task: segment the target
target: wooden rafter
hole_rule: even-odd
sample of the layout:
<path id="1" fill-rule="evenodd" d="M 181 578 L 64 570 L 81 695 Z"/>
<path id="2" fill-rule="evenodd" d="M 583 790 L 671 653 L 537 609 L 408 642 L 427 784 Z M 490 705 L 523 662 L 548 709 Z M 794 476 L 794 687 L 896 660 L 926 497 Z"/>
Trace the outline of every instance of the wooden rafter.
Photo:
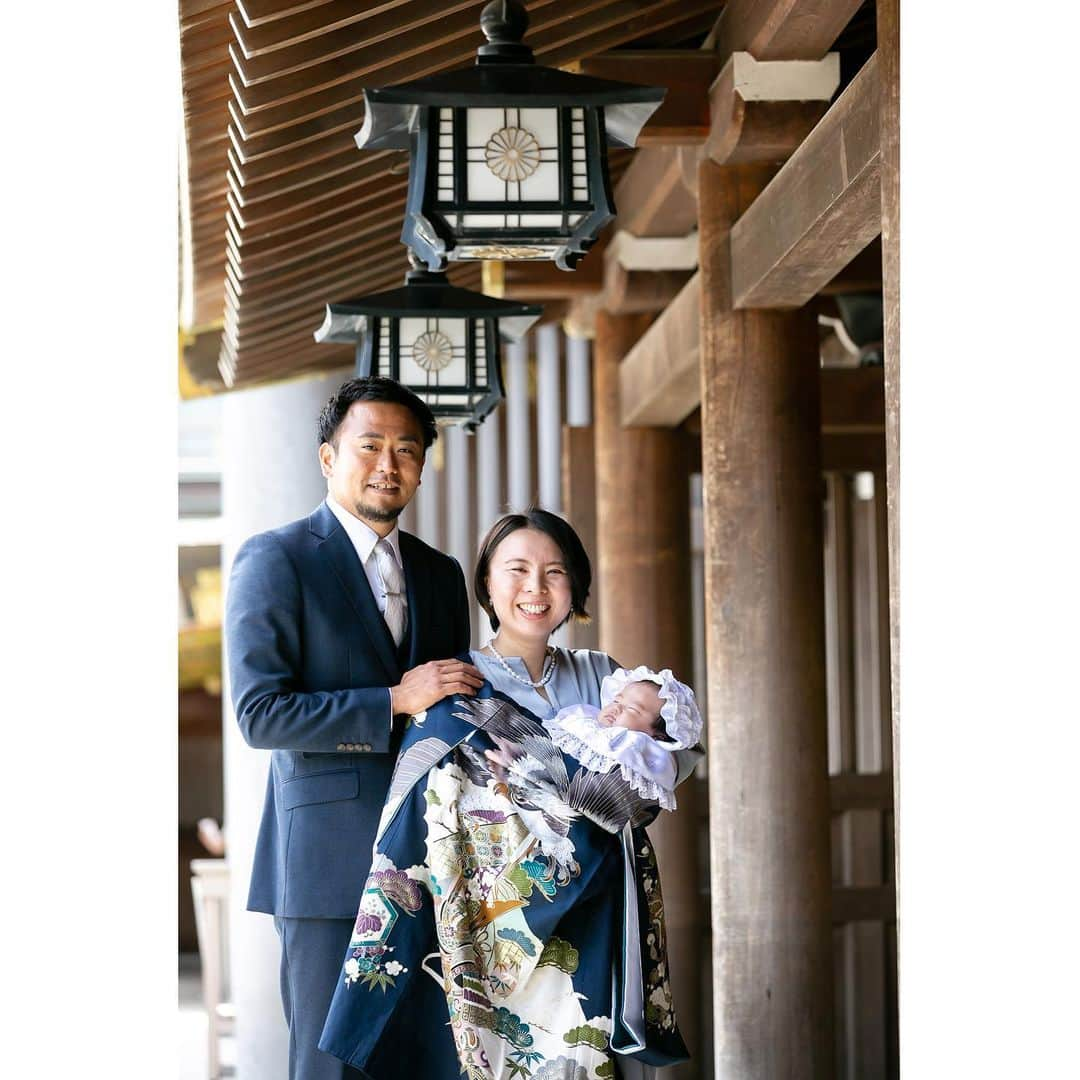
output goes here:
<path id="1" fill-rule="evenodd" d="M 715 38 L 716 52 L 724 58 L 737 51 L 748 51 L 758 60 L 816 59 L 825 54 L 862 4 L 862 0 L 728 0 L 717 24 Z"/>
<path id="2" fill-rule="evenodd" d="M 363 121 L 362 88 L 390 84 L 470 64 L 480 39 L 477 0 L 434 6 L 395 0 L 359 5 L 347 0 L 180 0 L 185 127 L 188 152 L 187 201 L 197 307 L 203 322 L 224 319 L 221 366 L 235 386 L 301 371 L 337 366 L 348 352 L 315 344 L 310 335 L 328 298 L 398 285 L 406 262 L 398 239 L 404 204 L 406 156 L 400 152 L 359 155 L 352 138 Z M 655 49 L 707 30 L 715 22 L 721 0 L 530 0 L 530 41 L 539 62 L 559 67 L 646 37 Z M 452 266 L 451 280 L 474 287 L 480 282 L 479 265 Z"/>
<path id="3" fill-rule="evenodd" d="M 710 124 L 708 93 L 718 70 L 717 57 L 712 51 L 683 49 L 679 50 L 623 50 L 595 55 L 583 60 L 573 68 L 591 76 L 619 81 L 667 86 L 667 93 L 663 102 L 642 129 L 638 142 L 639 147 L 676 145 L 701 143 L 709 132 Z"/>

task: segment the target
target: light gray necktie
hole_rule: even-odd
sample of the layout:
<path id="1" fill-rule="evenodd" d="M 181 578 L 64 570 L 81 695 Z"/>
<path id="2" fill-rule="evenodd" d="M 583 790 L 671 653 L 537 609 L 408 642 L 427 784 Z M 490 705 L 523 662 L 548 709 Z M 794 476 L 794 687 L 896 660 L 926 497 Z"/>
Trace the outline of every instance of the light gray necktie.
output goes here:
<path id="1" fill-rule="evenodd" d="M 388 540 L 380 539 L 374 549 L 378 568 L 386 597 L 384 618 L 396 646 L 400 646 L 405 634 L 407 619 L 407 607 L 403 572 L 397 561 L 392 547 Z"/>

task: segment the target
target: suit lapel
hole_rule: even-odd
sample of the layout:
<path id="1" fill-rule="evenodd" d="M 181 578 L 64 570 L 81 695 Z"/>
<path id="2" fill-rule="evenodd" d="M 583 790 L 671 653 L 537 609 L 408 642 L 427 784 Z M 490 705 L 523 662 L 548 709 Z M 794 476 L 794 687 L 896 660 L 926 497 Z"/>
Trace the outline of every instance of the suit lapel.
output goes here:
<path id="1" fill-rule="evenodd" d="M 401 672 L 392 638 L 379 610 L 363 567 L 348 535 L 324 503 L 312 517 L 312 531 L 322 535 L 320 549 L 340 583 L 343 591 L 357 614 L 361 625 L 366 632 L 388 676 L 396 681 Z"/>
<path id="2" fill-rule="evenodd" d="M 421 651 L 421 628 L 430 614 L 431 609 L 429 589 L 430 585 L 429 576 L 421 562 L 418 544 L 413 536 L 402 531 L 399 536 L 405 578 L 408 607 L 408 657 L 406 668 L 410 669 L 417 666 Z"/>

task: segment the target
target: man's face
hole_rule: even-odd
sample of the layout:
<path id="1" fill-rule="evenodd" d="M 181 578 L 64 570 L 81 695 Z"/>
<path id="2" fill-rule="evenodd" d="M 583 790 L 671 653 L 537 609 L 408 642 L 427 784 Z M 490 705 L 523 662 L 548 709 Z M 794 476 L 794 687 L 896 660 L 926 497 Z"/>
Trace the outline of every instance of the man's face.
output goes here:
<path id="1" fill-rule="evenodd" d="M 327 479 L 329 492 L 340 505 L 363 520 L 381 535 L 386 535 L 415 492 L 420 482 L 424 453 L 421 427 L 413 413 L 406 406 L 385 402 L 357 402 L 351 406 L 337 432 L 337 448 L 326 442 L 318 448 L 322 472 Z"/>

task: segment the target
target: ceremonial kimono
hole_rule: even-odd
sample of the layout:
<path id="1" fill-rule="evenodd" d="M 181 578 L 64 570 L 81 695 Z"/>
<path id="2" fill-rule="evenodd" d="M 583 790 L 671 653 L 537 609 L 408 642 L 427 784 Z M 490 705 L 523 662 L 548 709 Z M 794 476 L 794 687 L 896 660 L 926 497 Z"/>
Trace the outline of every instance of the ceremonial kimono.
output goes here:
<path id="1" fill-rule="evenodd" d="M 668 976 L 662 898 L 653 847 L 641 826 L 657 812 L 618 773 L 592 774 L 555 747 L 539 718 L 485 683 L 474 699 L 447 699 L 410 721 L 376 838 L 372 867 L 319 1047 L 379 1080 L 452 1080 L 461 1075 L 478 1080 L 531 1077 L 547 1080 L 588 1080 L 617 1076 L 616 1060 L 624 1054 L 656 1066 L 684 1061 L 688 1054 L 675 1022 Z M 503 777 L 495 776 L 483 752 L 496 747 L 514 761 Z"/>

